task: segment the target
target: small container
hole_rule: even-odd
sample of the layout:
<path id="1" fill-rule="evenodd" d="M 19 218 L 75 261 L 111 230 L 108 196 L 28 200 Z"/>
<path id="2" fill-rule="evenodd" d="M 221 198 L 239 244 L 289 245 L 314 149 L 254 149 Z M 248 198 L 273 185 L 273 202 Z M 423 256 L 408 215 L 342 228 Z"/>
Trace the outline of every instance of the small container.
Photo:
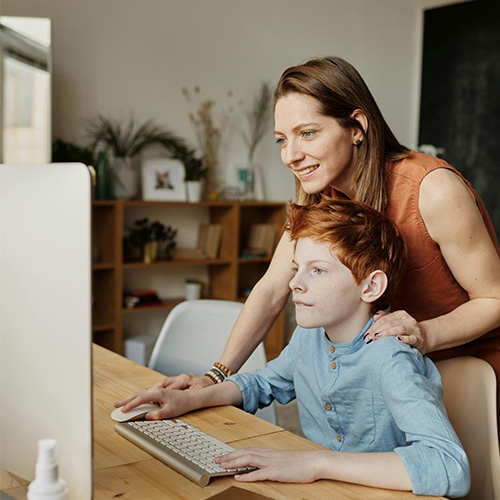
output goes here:
<path id="1" fill-rule="evenodd" d="M 186 280 L 185 285 L 185 300 L 197 300 L 201 298 L 201 295 L 202 283 L 196 280 Z"/>
<path id="2" fill-rule="evenodd" d="M 110 200 L 114 199 L 112 174 L 110 165 L 106 154 L 104 151 L 100 151 L 98 155 L 96 169 L 96 176 L 95 199 L 98 200 Z"/>

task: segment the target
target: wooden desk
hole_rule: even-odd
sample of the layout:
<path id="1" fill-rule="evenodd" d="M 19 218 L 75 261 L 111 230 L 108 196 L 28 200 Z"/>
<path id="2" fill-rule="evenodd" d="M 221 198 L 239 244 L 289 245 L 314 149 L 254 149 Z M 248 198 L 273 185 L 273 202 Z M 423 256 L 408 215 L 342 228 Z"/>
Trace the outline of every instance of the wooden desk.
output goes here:
<path id="1" fill-rule="evenodd" d="M 208 499 L 218 494 L 222 495 L 220 499 L 252 500 L 252 498 L 269 498 L 283 500 L 318 500 L 329 499 L 352 500 L 366 499 L 375 500 L 435 499 L 439 497 L 420 497 L 406 492 L 383 490 L 333 481 L 323 480 L 310 484 L 284 484 L 269 481 L 249 484 L 237 483 L 232 477 L 214 478 L 206 488 L 200 487 L 182 476 L 120 436 L 114 430 L 114 423 L 111 419 L 112 403 L 140 387 L 149 387 L 161 378 L 159 374 L 99 346 L 94 346 L 94 500 L 148 500 L 177 499 L 181 500 Z M 247 446 L 280 449 L 299 449 L 310 450 L 323 448 L 316 444 L 233 407 L 228 406 L 197 411 L 181 417 L 186 421 L 236 448 Z M 27 482 L 2 471 L 0 488 L 16 499 L 26 500 Z"/>

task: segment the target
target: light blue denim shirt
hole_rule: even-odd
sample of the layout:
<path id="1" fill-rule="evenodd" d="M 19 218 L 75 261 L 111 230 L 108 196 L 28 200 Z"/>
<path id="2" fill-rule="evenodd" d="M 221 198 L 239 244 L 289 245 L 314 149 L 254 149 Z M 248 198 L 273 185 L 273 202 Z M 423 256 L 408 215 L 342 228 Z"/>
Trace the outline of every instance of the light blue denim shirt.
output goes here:
<path id="1" fill-rule="evenodd" d="M 470 487 L 470 475 L 467 457 L 448 419 L 442 400 L 442 387 L 440 375 L 434 364 L 417 350 L 390 337 L 366 344 L 362 336 L 373 322 L 372 318 L 350 343 L 331 343 L 323 329 L 305 329 L 297 327 L 290 342 L 277 359 L 270 362 L 265 369 L 231 376 L 228 380 L 235 382 L 242 391 L 245 411 L 254 413 L 258 407 L 267 406 L 274 398 L 283 405 L 296 397 L 302 429 L 308 439 L 333 450 L 353 452 L 378 452 L 395 451 L 407 467 L 415 494 L 457 497 L 465 495 Z"/>

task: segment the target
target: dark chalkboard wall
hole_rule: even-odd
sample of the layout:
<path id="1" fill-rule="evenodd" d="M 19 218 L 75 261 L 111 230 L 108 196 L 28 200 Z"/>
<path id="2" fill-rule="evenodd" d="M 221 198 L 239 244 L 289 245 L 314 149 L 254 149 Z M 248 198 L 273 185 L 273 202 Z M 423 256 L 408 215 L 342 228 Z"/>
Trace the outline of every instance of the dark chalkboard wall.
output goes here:
<path id="1" fill-rule="evenodd" d="M 419 144 L 429 144 L 445 148 L 446 153 L 439 155 L 463 174 L 473 185 L 484 201 L 495 226 L 497 234 L 500 238 L 500 0 L 477 0 L 430 10 L 425 12 L 422 87 Z"/>

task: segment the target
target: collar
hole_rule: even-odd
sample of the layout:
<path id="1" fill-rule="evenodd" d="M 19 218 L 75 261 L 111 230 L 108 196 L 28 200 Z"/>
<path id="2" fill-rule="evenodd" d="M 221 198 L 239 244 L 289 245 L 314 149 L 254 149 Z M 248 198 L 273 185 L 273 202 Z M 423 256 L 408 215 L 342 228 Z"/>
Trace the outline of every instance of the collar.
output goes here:
<path id="1" fill-rule="evenodd" d="M 335 353 L 340 354 L 348 354 L 357 351 L 367 344 L 364 342 L 364 336 L 366 332 L 374 322 L 373 317 L 370 317 L 366 324 L 363 327 L 353 340 L 349 342 L 345 343 L 332 343 L 327 336 L 326 332 L 322 327 L 323 333 L 323 342 L 328 350 L 332 345 L 335 349 Z"/>

